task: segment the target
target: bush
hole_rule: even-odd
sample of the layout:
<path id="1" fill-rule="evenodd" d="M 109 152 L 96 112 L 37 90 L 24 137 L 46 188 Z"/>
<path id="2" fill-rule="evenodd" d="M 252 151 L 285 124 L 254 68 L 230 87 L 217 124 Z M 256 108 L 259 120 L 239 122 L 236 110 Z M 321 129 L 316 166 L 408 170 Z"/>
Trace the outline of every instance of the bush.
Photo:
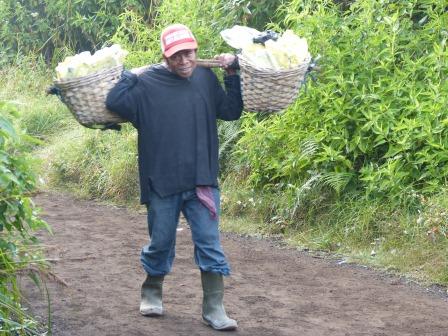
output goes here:
<path id="1" fill-rule="evenodd" d="M 343 9 L 330 1 L 291 0 L 281 9 L 285 26 L 294 29 L 296 33 L 307 38 L 313 55 L 322 54 L 321 71 L 316 82 L 309 81 L 296 103 L 283 114 L 261 120 L 249 114 L 243 121 L 244 134 L 238 145 L 237 160 L 249 173 L 249 185 L 259 188 L 285 190 L 294 188 L 298 196 L 292 203 L 297 204 L 299 196 L 304 199 L 308 191 L 317 189 L 337 195 L 350 190 L 368 198 L 386 199 L 393 202 L 418 202 L 418 194 L 430 194 L 440 190 L 448 177 L 447 159 L 448 133 L 448 84 L 446 77 L 448 70 L 448 54 L 446 44 L 448 37 L 448 15 L 445 1 L 358 1 Z"/>

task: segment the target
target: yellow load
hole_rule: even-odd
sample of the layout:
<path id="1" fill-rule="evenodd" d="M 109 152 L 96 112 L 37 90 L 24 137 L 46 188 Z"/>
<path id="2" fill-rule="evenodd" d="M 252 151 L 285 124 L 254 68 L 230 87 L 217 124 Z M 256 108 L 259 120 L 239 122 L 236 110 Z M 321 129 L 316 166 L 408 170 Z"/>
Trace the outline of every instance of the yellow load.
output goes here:
<path id="1" fill-rule="evenodd" d="M 59 63 L 55 70 L 56 70 L 56 78 L 59 80 L 69 79 L 81 77 L 123 64 L 124 59 L 128 53 L 127 51 L 122 49 L 117 43 L 109 47 L 106 47 L 97 51 L 93 55 L 88 51 L 82 52 L 73 56 L 66 57 L 64 61 Z"/>
<path id="2" fill-rule="evenodd" d="M 233 47 L 241 50 L 241 55 L 256 68 L 263 68 L 277 70 L 295 68 L 305 61 L 310 59 L 307 40 L 298 36 L 291 30 L 287 30 L 279 36 L 277 40 L 269 39 L 264 44 L 254 43 L 254 39 L 262 33 L 252 28 L 241 26 L 234 26 L 233 28 L 222 31 L 221 35 L 228 44 Z"/>

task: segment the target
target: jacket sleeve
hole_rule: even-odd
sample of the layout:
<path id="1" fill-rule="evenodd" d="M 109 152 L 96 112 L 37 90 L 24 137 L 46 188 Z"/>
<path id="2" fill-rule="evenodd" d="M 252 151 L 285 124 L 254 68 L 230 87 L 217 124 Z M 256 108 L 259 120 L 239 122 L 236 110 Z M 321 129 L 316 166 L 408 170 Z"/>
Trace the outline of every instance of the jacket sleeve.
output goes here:
<path id="1" fill-rule="evenodd" d="M 228 121 L 232 120 L 236 120 L 240 118 L 243 108 L 243 103 L 242 99 L 240 83 L 240 79 L 239 75 L 228 75 L 224 77 L 225 92 L 218 80 L 216 78 L 217 110 L 217 118 Z"/>
<path id="2" fill-rule="evenodd" d="M 128 71 L 124 71 L 121 78 L 108 94 L 106 100 L 106 108 L 111 111 L 117 114 L 121 117 L 129 121 L 137 128 L 139 123 L 138 112 L 138 91 L 137 87 L 138 80 L 138 76 Z"/>

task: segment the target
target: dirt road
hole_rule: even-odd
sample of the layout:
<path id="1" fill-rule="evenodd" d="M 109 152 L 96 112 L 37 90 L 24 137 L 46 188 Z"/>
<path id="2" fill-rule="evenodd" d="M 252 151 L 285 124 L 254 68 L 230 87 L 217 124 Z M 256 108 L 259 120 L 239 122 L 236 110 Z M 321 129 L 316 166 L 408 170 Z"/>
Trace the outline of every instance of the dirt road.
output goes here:
<path id="1" fill-rule="evenodd" d="M 225 301 L 228 313 L 239 321 L 239 330 L 227 334 L 244 335 L 331 335 L 444 336 L 448 335 L 447 298 L 365 268 L 338 264 L 335 260 L 319 259 L 292 249 L 280 247 L 272 242 L 223 233 L 223 244 L 233 270 L 232 276 L 226 279 L 226 292 Z M 64 194 L 45 193 L 37 196 L 34 201 L 44 210 L 43 217 L 53 227 L 54 236 L 42 235 L 42 239 L 47 246 L 48 256 L 52 261 L 54 273 L 67 283 L 67 287 L 49 282 L 54 335 L 110 336 L 117 335 L 222 335 L 224 332 L 215 332 L 201 322 L 201 292 L 199 272 L 194 265 L 190 231 L 183 222 L 178 229 L 177 254 L 173 272 L 166 279 L 164 298 L 165 317 L 157 318 L 142 317 L 139 313 L 139 291 L 144 275 L 139 263 L 140 248 L 147 241 L 146 216 L 115 207 L 101 205 L 91 201 L 81 201 Z M 23 279 L 32 312 L 45 318 L 47 303 L 35 286 Z"/>

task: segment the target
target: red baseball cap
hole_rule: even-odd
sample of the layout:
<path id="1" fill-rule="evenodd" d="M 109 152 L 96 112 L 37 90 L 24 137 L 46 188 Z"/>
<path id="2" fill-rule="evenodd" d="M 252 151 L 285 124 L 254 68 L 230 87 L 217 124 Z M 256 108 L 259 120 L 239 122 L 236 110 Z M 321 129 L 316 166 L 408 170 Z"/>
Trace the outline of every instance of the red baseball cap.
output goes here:
<path id="1" fill-rule="evenodd" d="M 170 57 L 175 53 L 181 50 L 192 49 L 197 49 L 198 45 L 196 40 L 189 28 L 184 25 L 180 24 L 174 24 L 167 27 L 162 31 L 160 39 L 162 52 L 165 57 Z"/>

